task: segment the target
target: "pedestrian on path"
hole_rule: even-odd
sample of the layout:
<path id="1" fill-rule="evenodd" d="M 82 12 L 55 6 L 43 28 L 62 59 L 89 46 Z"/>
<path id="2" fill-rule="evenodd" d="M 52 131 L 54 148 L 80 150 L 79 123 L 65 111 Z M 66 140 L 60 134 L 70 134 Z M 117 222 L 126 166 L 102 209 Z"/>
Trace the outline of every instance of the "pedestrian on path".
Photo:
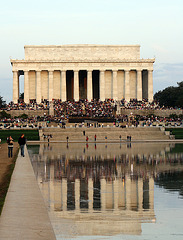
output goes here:
<path id="1" fill-rule="evenodd" d="M 13 157 L 13 139 L 10 135 L 7 139 L 8 147 L 8 157 L 11 158 Z"/>
<path id="2" fill-rule="evenodd" d="M 24 147 L 26 143 L 26 139 L 24 135 L 25 134 L 23 134 L 19 137 L 18 142 L 20 146 L 21 152 L 21 156 L 25 157 L 23 156 L 25 156 L 24 153 Z"/>

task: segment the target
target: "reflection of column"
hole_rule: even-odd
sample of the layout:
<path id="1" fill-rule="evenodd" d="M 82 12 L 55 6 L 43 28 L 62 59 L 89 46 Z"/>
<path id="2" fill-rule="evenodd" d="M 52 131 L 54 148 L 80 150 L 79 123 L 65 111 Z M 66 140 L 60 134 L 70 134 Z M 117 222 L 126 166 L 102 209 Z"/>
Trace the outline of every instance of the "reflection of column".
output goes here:
<path id="1" fill-rule="evenodd" d="M 152 210 L 154 210 L 154 180 L 151 176 L 149 179 L 149 208 Z"/>
<path id="2" fill-rule="evenodd" d="M 56 211 L 60 211 L 62 210 L 61 199 L 61 182 L 60 180 L 56 180 L 55 182 L 54 180 L 54 191 L 55 189 L 54 194 L 54 208 Z"/>
<path id="3" fill-rule="evenodd" d="M 18 71 L 13 71 L 13 101 L 14 103 L 18 103 L 19 95 L 19 78 Z"/>
<path id="4" fill-rule="evenodd" d="M 143 180 L 140 178 L 138 178 L 138 210 L 142 211 L 141 210 L 143 209 Z"/>
<path id="5" fill-rule="evenodd" d="M 131 180 L 131 208 L 137 210 L 138 208 L 138 197 L 137 192 L 138 194 L 137 189 L 138 191 L 137 186 L 137 181 L 135 180 Z"/>
<path id="6" fill-rule="evenodd" d="M 37 103 L 41 103 L 41 71 L 36 71 L 36 101 Z"/>
<path id="7" fill-rule="evenodd" d="M 93 182 L 92 178 L 89 178 L 88 181 L 88 193 L 89 207 L 89 211 L 92 211 L 93 209 Z"/>
<path id="8" fill-rule="evenodd" d="M 124 179 L 120 179 L 118 182 L 118 194 L 119 192 L 118 197 L 118 207 L 121 208 L 125 209 L 125 183 Z"/>
<path id="9" fill-rule="evenodd" d="M 116 178 L 113 183 L 114 185 L 114 210 L 118 210 L 118 181 Z"/>
<path id="10" fill-rule="evenodd" d="M 100 88 L 99 86 L 100 92 L 100 99 L 101 101 L 105 101 L 105 72 L 104 71 L 100 71 L 100 82 L 99 80 L 100 84 Z"/>
<path id="11" fill-rule="evenodd" d="M 29 103 L 29 74 L 28 76 L 29 72 L 28 71 L 24 71 L 24 101 L 25 103 Z"/>
<path id="12" fill-rule="evenodd" d="M 153 101 L 153 71 L 152 70 L 148 70 L 148 101 L 151 102 Z"/>
<path id="13" fill-rule="evenodd" d="M 129 74 L 129 70 L 126 70 L 125 73 L 125 99 L 126 101 L 130 101 L 130 89 Z"/>
<path id="14" fill-rule="evenodd" d="M 142 74 L 141 70 L 137 70 L 137 100 L 140 101 L 142 100 Z"/>
<path id="15" fill-rule="evenodd" d="M 53 71 L 49 71 L 49 101 L 52 101 L 53 97 Z"/>
<path id="16" fill-rule="evenodd" d="M 131 208 L 131 180 L 129 176 L 127 176 L 126 179 L 126 209 L 130 210 Z"/>
<path id="17" fill-rule="evenodd" d="M 66 211 L 67 209 L 67 179 L 62 179 L 62 186 L 61 197 L 62 201 L 63 211 Z"/>
<path id="18" fill-rule="evenodd" d="M 106 180 L 105 179 L 101 179 L 100 181 L 101 187 L 101 210 L 105 210 L 106 208 Z"/>
<path id="19" fill-rule="evenodd" d="M 54 166 L 52 163 L 50 166 L 50 179 L 49 183 L 50 197 L 50 207 L 53 211 L 54 209 Z"/>
<path id="20" fill-rule="evenodd" d="M 118 93 L 117 78 L 117 71 L 113 71 L 113 98 L 114 100 L 118 100 Z"/>
<path id="21" fill-rule="evenodd" d="M 61 97 L 62 101 L 66 101 L 66 71 L 62 71 L 61 74 Z"/>
<path id="22" fill-rule="evenodd" d="M 74 99 L 75 101 L 79 101 L 79 72 L 78 71 L 74 71 Z"/>
<path id="23" fill-rule="evenodd" d="M 92 101 L 90 100 L 93 99 L 93 95 L 92 82 L 92 71 L 87 71 L 87 97 L 88 101 Z"/>
<path id="24" fill-rule="evenodd" d="M 80 207 L 80 180 L 79 179 L 75 179 L 75 210 L 78 211 L 79 211 Z"/>

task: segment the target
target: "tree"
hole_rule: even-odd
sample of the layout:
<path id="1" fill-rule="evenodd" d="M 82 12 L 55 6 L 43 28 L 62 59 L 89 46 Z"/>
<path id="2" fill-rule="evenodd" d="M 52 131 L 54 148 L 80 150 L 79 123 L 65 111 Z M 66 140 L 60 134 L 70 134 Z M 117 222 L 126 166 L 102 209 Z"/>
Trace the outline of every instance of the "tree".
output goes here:
<path id="1" fill-rule="evenodd" d="M 6 101 L 3 100 L 3 97 L 0 96 L 0 109 L 6 107 Z"/>
<path id="2" fill-rule="evenodd" d="M 24 100 L 24 93 L 20 93 L 19 99 Z"/>
<path id="3" fill-rule="evenodd" d="M 183 82 L 179 82 L 178 85 L 178 87 L 174 87 L 172 86 L 168 87 L 161 91 L 158 91 L 154 96 L 154 100 L 158 101 L 160 105 L 160 106 L 171 107 L 183 107 Z"/>
<path id="4" fill-rule="evenodd" d="M 0 112 L 0 119 L 7 118 L 11 118 L 11 115 L 7 113 L 3 110 L 4 111 Z"/>

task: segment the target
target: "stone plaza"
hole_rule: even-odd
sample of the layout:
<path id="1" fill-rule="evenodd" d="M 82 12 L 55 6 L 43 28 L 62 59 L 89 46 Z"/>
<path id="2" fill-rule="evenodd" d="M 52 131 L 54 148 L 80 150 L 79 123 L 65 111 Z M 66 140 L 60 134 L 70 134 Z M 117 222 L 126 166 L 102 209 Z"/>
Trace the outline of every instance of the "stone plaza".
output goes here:
<path id="1" fill-rule="evenodd" d="M 149 102 L 153 102 L 153 64 L 156 59 L 140 59 L 140 45 L 91 45 L 85 44 L 83 45 L 47 45 L 33 46 L 35 45 L 24 46 L 25 54 L 25 59 L 21 60 L 11 59 L 13 75 L 13 102 L 17 104 L 19 97 L 19 76 L 24 75 L 24 102 L 28 104 L 31 100 L 39 103 L 43 100 L 51 101 L 54 99 L 60 99 L 63 101 L 71 100 L 88 99 L 89 102 L 93 99 L 99 99 L 103 101 L 106 99 L 112 99 L 117 100 L 124 99 L 128 101 L 131 99 L 136 99 L 140 101 L 147 98 Z"/>

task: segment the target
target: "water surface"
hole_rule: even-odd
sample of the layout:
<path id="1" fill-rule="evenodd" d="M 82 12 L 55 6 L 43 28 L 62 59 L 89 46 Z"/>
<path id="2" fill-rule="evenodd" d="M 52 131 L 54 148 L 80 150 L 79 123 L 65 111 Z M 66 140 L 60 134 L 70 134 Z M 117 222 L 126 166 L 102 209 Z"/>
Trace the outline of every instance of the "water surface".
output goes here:
<path id="1" fill-rule="evenodd" d="M 103 144 L 83 144 L 53 144 L 29 145 L 28 148 L 35 174 L 49 213 L 49 214 L 57 239 L 169 239 L 183 239 L 183 144 L 177 144 L 161 143 L 153 144 L 149 143 L 143 144 L 139 143 Z"/>

